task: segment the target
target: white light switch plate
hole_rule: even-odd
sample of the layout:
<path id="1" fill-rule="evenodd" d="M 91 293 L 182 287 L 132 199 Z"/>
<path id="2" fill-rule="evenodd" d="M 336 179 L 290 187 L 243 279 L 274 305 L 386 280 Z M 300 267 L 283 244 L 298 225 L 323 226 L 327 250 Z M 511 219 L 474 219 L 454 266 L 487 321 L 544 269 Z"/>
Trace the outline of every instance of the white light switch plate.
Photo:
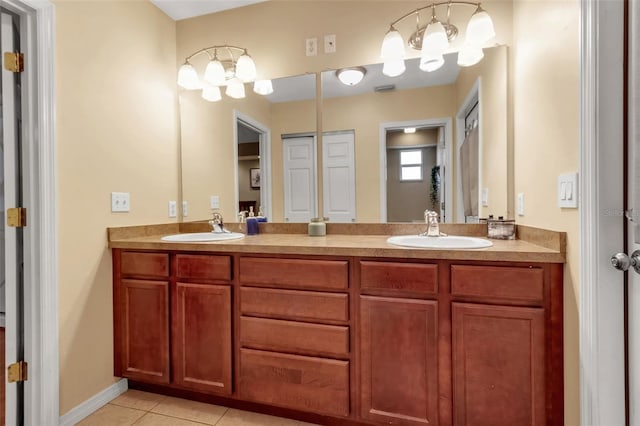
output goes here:
<path id="1" fill-rule="evenodd" d="M 488 201 L 489 189 L 487 188 L 483 188 L 481 192 L 481 203 L 483 207 L 487 207 L 488 205 Z"/>
<path id="2" fill-rule="evenodd" d="M 130 212 L 130 194 L 123 192 L 111 192 L 111 212 Z"/>
<path id="3" fill-rule="evenodd" d="M 520 216 L 524 216 L 524 193 L 518 193 L 517 196 L 517 214 Z"/>
<path id="4" fill-rule="evenodd" d="M 173 218 L 177 217 L 177 202 L 175 201 L 169 201 L 168 206 L 168 216 L 169 218 Z"/>
<path id="5" fill-rule="evenodd" d="M 578 173 L 561 174 L 558 178 L 558 208 L 578 208 Z"/>
<path id="6" fill-rule="evenodd" d="M 182 204 L 182 215 L 183 217 L 187 217 L 188 215 L 188 203 L 187 201 L 183 201 Z"/>
<path id="7" fill-rule="evenodd" d="M 220 203 L 219 196 L 215 195 L 212 195 L 210 198 L 210 208 L 212 209 L 216 209 L 220 208 Z"/>

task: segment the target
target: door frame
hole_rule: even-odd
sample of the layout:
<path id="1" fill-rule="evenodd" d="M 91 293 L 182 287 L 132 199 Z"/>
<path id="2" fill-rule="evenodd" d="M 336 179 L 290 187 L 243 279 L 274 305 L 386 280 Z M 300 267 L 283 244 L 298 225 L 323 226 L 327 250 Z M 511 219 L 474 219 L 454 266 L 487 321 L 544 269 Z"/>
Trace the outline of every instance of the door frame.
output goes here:
<path id="1" fill-rule="evenodd" d="M 25 282 L 24 330 L 25 348 L 25 359 L 29 364 L 29 377 L 25 384 L 25 425 L 54 424 L 59 423 L 59 360 L 58 337 L 58 284 L 57 243 L 55 121 L 55 7 L 49 0 L 3 0 L 3 6 L 21 17 L 21 42 L 25 56 L 25 70 L 22 75 L 23 95 L 22 100 L 23 140 L 35 142 L 23 146 L 24 205 L 28 211 L 28 225 L 24 230 L 25 262 L 24 266 Z"/>
<path id="2" fill-rule="evenodd" d="M 597 426 L 603 424 L 625 424 L 624 322 L 622 313 L 623 301 L 624 275 L 610 266 L 609 258 L 613 253 L 625 251 L 623 231 L 624 214 L 623 209 L 623 134 L 622 130 L 623 69 L 610 64 L 623 64 L 623 47 L 621 35 L 624 27 L 624 4 L 623 0 L 609 1 L 580 0 L 580 126 L 579 144 L 580 163 L 579 188 L 580 196 L 580 238 L 579 321 L 580 351 L 580 406 L 581 426 Z"/>
<path id="3" fill-rule="evenodd" d="M 250 128 L 259 134 L 259 157 L 261 186 L 260 189 L 260 206 L 263 207 L 263 212 L 267 218 L 272 217 L 272 199 L 271 176 L 271 132 L 268 127 L 249 116 L 237 110 L 233 110 L 234 157 L 235 195 L 235 202 L 234 209 L 236 220 L 239 212 L 239 193 L 238 170 L 238 137 L 237 126 L 240 121 L 245 126 Z M 264 208 L 266 200 L 266 209 Z"/>
<path id="4" fill-rule="evenodd" d="M 451 117 L 439 118 L 405 121 L 379 123 L 379 167 L 380 222 L 387 223 L 387 199 L 386 176 L 387 171 L 386 138 L 387 131 L 408 127 L 444 127 L 445 159 L 445 193 L 445 217 L 440 220 L 443 222 L 451 222 L 453 219 L 452 205 L 453 207 L 453 198 L 451 189 L 453 180 L 452 170 L 452 142 L 453 144 L 452 120 Z"/>

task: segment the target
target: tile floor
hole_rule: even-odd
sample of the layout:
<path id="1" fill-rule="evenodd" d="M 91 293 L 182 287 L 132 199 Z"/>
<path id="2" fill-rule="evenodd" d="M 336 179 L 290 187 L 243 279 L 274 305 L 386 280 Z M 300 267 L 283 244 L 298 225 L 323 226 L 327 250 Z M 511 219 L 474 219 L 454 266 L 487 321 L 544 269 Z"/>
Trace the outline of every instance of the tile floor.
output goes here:
<path id="1" fill-rule="evenodd" d="M 127 426 L 131 425 L 152 426 L 200 426 L 204 425 L 227 426 L 312 426 L 311 424 L 299 421 L 260 414 L 214 405 L 165 396 L 133 390 L 129 390 L 78 423 L 79 426 Z"/>

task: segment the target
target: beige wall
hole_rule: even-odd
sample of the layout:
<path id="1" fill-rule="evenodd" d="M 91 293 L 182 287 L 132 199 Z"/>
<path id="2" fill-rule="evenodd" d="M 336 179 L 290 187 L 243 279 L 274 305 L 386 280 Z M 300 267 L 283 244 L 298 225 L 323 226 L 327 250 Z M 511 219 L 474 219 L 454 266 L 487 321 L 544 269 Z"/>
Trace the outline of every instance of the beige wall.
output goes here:
<path id="1" fill-rule="evenodd" d="M 113 375 L 113 355 L 111 254 L 107 248 L 106 227 L 167 222 L 167 202 L 178 198 L 178 165 L 175 48 L 175 23 L 148 2 L 80 1 L 56 1 L 56 87 L 58 195 L 59 287 L 60 414 L 65 413 L 115 382 Z M 110 191 L 131 192 L 131 212 L 115 214 L 110 212 Z"/>
<path id="2" fill-rule="evenodd" d="M 237 100 L 225 97 L 223 101 L 214 103 L 203 100 L 199 91 L 180 91 L 182 163 L 189 166 L 182 168 L 182 177 L 183 199 L 188 202 L 189 214 L 186 220 L 203 220 L 211 217 L 210 196 L 217 195 L 220 199 L 220 211 L 227 221 L 233 221 L 236 210 L 235 199 L 235 172 L 236 162 L 234 158 L 235 141 L 234 136 L 234 110 L 270 128 L 271 124 L 270 103 L 247 89 L 247 99 Z"/>
<path id="3" fill-rule="evenodd" d="M 579 47 L 578 43 L 579 5 L 577 0 L 538 1 L 516 0 L 514 8 L 514 52 L 513 56 L 514 82 L 514 159 L 515 193 L 525 193 L 525 217 L 517 217 L 517 223 L 567 232 L 567 262 L 564 275 L 565 407 L 565 425 L 579 425 L 579 356 L 578 333 L 579 328 L 578 307 L 579 261 L 579 217 L 577 209 L 561 209 L 557 207 L 556 195 L 558 174 L 578 171 L 579 81 Z M 539 28 L 555 28 L 553 32 L 543 32 Z"/>

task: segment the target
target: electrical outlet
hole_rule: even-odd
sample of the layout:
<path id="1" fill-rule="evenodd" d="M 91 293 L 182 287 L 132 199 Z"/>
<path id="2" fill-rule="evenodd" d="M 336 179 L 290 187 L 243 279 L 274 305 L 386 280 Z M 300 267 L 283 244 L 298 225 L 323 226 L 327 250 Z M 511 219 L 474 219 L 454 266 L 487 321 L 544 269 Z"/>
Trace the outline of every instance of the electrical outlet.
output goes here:
<path id="1" fill-rule="evenodd" d="M 187 201 L 183 201 L 182 204 L 182 215 L 183 217 L 187 217 L 188 215 L 188 203 Z"/>
<path id="2" fill-rule="evenodd" d="M 212 209 L 216 209 L 220 208 L 220 203 L 219 196 L 215 195 L 212 195 L 210 198 L 210 208 Z"/>
<path id="3" fill-rule="evenodd" d="M 324 38 L 324 53 L 335 53 L 336 51 L 336 36 L 335 34 L 331 34 L 329 35 L 325 35 Z"/>
<path id="4" fill-rule="evenodd" d="M 524 216 L 525 212 L 524 205 L 524 193 L 518 193 L 517 196 L 517 214 L 520 216 Z"/>
<path id="5" fill-rule="evenodd" d="M 177 202 L 175 201 L 169 201 L 168 206 L 168 216 L 169 218 L 173 218 L 177 217 Z"/>
<path id="6" fill-rule="evenodd" d="M 315 56 L 317 55 L 318 45 L 318 39 L 316 38 L 307 38 L 306 41 L 306 56 Z"/>
<path id="7" fill-rule="evenodd" d="M 130 212 L 130 194 L 122 192 L 111 192 L 111 212 Z"/>

